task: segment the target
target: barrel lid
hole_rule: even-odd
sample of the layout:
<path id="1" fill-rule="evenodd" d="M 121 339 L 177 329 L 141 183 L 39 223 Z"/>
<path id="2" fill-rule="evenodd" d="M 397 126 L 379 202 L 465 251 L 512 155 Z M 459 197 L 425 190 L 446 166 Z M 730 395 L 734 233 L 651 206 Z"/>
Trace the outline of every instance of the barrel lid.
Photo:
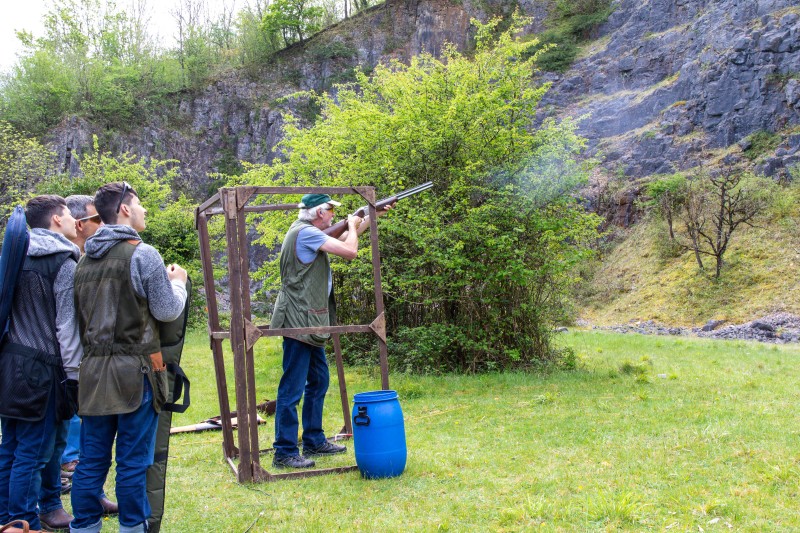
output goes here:
<path id="1" fill-rule="evenodd" d="M 372 391 L 357 393 L 354 396 L 354 403 L 363 403 L 383 401 L 393 400 L 398 398 L 398 393 L 394 390 L 380 390 L 376 391 Z"/>

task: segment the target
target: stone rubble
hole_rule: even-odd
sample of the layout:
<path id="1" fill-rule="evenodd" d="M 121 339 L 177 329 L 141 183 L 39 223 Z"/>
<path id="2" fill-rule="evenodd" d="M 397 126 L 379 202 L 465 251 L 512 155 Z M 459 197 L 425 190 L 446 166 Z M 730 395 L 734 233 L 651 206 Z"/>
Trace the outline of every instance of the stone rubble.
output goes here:
<path id="1" fill-rule="evenodd" d="M 707 338 L 737 340 L 746 340 L 782 344 L 800 341 L 800 316 L 782 312 L 770 314 L 746 323 L 740 324 L 722 325 L 726 322 L 722 320 L 711 320 L 704 326 L 691 328 L 666 326 L 651 320 L 641 322 L 637 321 L 622 325 L 606 326 L 592 326 L 592 329 L 610 331 L 623 334 L 634 333 L 649 335 L 693 336 Z"/>

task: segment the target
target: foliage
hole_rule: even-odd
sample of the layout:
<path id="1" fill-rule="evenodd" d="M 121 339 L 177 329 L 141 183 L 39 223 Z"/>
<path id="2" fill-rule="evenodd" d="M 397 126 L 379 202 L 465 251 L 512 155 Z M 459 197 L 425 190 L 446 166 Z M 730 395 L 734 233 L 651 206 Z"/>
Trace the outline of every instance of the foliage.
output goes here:
<path id="1" fill-rule="evenodd" d="M 675 214 L 685 200 L 686 177 L 679 173 L 671 175 L 661 176 L 650 182 L 646 186 L 645 193 L 648 199 L 644 204 L 648 207 L 656 207 L 661 215 L 667 223 L 668 227 L 670 240 L 675 240 L 674 227 L 674 222 Z"/>
<path id="2" fill-rule="evenodd" d="M 117 11 L 113 2 L 106 3 L 99 0 L 54 0 L 51 10 L 45 15 L 45 34 L 37 39 L 24 31 L 17 34 L 26 49 L 0 92 L 0 108 L 11 123 L 30 132 L 40 134 L 56 124 L 68 113 L 83 113 L 106 127 L 123 129 L 134 124 L 161 95 L 180 88 L 180 79 L 168 56 L 157 54 L 153 43 L 147 36 L 142 19 Z"/>
<path id="3" fill-rule="evenodd" d="M 216 77 L 235 68 L 242 68 L 253 77 L 257 77 L 274 53 L 296 42 L 303 42 L 322 28 L 375 3 L 370 0 L 347 0 L 340 7 L 340 0 L 253 0 L 235 12 L 235 1 L 181 0 L 171 12 L 175 24 L 177 43 L 173 49 L 160 47 L 149 30 L 142 4 L 133 4 L 136 9 L 126 10 L 107 0 L 52 0 L 49 10 L 43 17 L 45 29 L 41 38 L 21 30 L 17 35 L 24 47 L 19 61 L 0 82 L 0 112 L 4 119 L 19 129 L 41 136 L 68 115 L 82 115 L 106 129 L 127 130 L 163 107 L 171 95 L 185 89 L 197 89 Z M 316 51 L 323 57 L 353 56 L 352 46 L 336 44 Z"/>
<path id="4" fill-rule="evenodd" d="M 311 128 L 302 129 L 288 116 L 282 161 L 256 168 L 236 179 L 237 183 L 281 185 L 375 185 L 380 197 L 429 180 L 435 183 L 433 191 L 406 201 L 381 221 L 381 250 L 384 294 L 389 331 L 398 331 L 393 357 L 398 366 L 416 371 L 483 371 L 502 368 L 524 368 L 558 359 L 549 342 L 552 323 L 561 316 L 566 288 L 571 284 L 570 268 L 589 254 L 587 245 L 596 234 L 597 218 L 584 212 L 566 193 L 585 178 L 587 167 L 574 161 L 584 142 L 574 133 L 574 123 L 546 121 L 534 129 L 538 103 L 548 87 L 533 85 L 535 58 L 520 59 L 530 45 L 512 37 L 523 20 L 515 17 L 515 24 L 495 40 L 492 36 L 498 20 L 477 27 L 477 49 L 472 60 L 448 48 L 442 61 L 425 54 L 414 58 L 408 66 L 398 63 L 376 67 L 371 78 L 357 72 L 358 86 L 339 86 L 335 99 L 327 95 L 317 96 L 323 114 Z M 364 249 L 361 261 L 335 266 L 340 302 L 360 302 L 360 306 L 339 305 L 340 323 L 369 323 L 375 318 L 370 266 Z M 291 217 L 272 215 L 260 225 L 261 243 L 269 249 L 279 244 Z M 261 269 L 266 291 L 279 287 L 276 261 Z M 409 344 L 416 346 L 419 360 L 404 359 Z M 352 196 L 343 199 L 345 209 L 360 207 Z"/>
<path id="5" fill-rule="evenodd" d="M 82 177 L 56 176 L 44 180 L 36 188 L 37 194 L 58 194 L 66 197 L 72 194 L 82 194 L 93 195 L 101 185 L 116 181 L 127 181 L 136 190 L 142 204 L 147 211 L 145 230 L 140 233 L 143 241 L 155 247 L 161 254 L 166 264 L 177 263 L 186 269 L 195 284 L 195 288 L 200 287 L 201 275 L 198 240 L 194 228 L 194 205 L 181 193 L 177 197 L 173 194 L 171 184 L 177 173 L 176 161 L 146 160 L 135 155 L 125 154 L 116 157 L 108 153 L 100 152 L 95 138 L 95 152 L 80 159 Z M 193 325 L 204 323 L 203 302 L 198 291 L 194 290 L 190 320 Z"/>
<path id="6" fill-rule="evenodd" d="M 38 140 L 23 135 L 7 122 L 0 121 L 0 228 L 4 228 L 6 220 L 16 205 L 24 202 L 33 186 L 51 173 L 55 162 L 55 154 L 41 144 Z"/>
<path id="7" fill-rule="evenodd" d="M 744 154 L 748 159 L 753 160 L 757 159 L 761 156 L 775 150 L 781 141 L 781 136 L 764 130 L 761 130 L 747 137 L 748 144 L 749 146 L 744 150 Z"/>
<path id="8" fill-rule="evenodd" d="M 285 47 L 298 42 L 302 43 L 310 35 L 320 30 L 319 20 L 323 14 L 323 9 L 315 6 L 308 0 L 273 0 L 262 20 L 263 31 L 267 33 L 280 33 Z"/>
<path id="9" fill-rule="evenodd" d="M 605 21 L 614 9 L 610 0 L 556 0 L 555 5 L 555 12 L 552 18 L 548 23 L 548 29 L 538 36 L 539 44 L 535 50 L 542 52 L 538 65 L 543 71 L 562 72 L 568 69 L 578 54 L 578 44 L 582 41 L 589 39 L 594 28 Z"/>

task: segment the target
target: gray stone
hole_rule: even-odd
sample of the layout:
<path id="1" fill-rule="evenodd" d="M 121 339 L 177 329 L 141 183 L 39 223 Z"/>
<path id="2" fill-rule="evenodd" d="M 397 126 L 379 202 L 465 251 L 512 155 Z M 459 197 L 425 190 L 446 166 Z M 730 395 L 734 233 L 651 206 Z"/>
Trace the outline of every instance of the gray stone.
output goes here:
<path id="1" fill-rule="evenodd" d="M 712 319 L 707 322 L 701 329 L 701 331 L 706 332 L 712 331 L 716 329 L 727 321 L 723 319 Z"/>
<path id="2" fill-rule="evenodd" d="M 775 328 L 773 325 L 766 322 L 760 321 L 754 321 L 750 324 L 752 328 L 766 332 L 774 332 Z"/>

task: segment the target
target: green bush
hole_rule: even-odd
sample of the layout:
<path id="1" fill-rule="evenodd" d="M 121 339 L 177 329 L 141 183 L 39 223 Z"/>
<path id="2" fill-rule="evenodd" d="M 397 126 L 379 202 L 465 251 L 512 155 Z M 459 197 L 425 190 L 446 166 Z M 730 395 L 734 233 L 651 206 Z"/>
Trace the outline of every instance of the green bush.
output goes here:
<path id="1" fill-rule="evenodd" d="M 399 370 L 425 372 L 483 372 L 510 368 L 531 369 L 558 362 L 561 355 L 551 346 L 552 324 L 564 318 L 568 288 L 574 283 L 573 268 L 592 254 L 590 247 L 597 235 L 598 218 L 587 213 L 569 195 L 575 185 L 584 181 L 589 168 L 575 160 L 583 145 L 573 123 L 547 121 L 535 128 L 537 107 L 546 88 L 533 84 L 533 61 L 519 59 L 527 45 L 513 37 L 521 20 L 493 41 L 496 22 L 478 26 L 476 55 L 470 59 L 449 48 L 443 61 L 423 53 L 408 64 L 377 65 L 371 78 L 357 72 L 358 86 L 338 86 L 336 97 L 316 96 L 323 112 L 313 126 L 301 130 L 295 118 L 287 116 L 282 158 L 238 177 L 236 183 L 282 185 L 375 186 L 381 198 L 431 179 L 434 189 L 404 201 L 381 221 L 381 250 L 385 316 L 392 339 L 392 365 Z M 366 324 L 375 319 L 369 250 L 363 248 L 358 261 L 333 263 L 340 324 Z M 277 246 L 292 220 L 276 215 L 263 218 L 259 243 L 270 248 Z M 276 290 L 279 278 L 276 261 L 262 266 L 265 291 Z M 374 344 L 357 340 L 357 358 L 374 358 Z M 362 206 L 363 199 L 344 195 L 342 211 Z"/>
<path id="2" fill-rule="evenodd" d="M 604 22 L 612 12 L 613 8 L 609 0 L 558 0 L 555 5 L 555 11 L 548 23 L 548 29 L 537 36 L 539 43 L 530 49 L 529 53 L 540 52 L 536 64 L 539 69 L 552 72 L 563 72 L 571 66 L 579 52 L 579 43 L 591 37 L 591 33 L 595 27 Z"/>
<path id="3" fill-rule="evenodd" d="M 775 150 L 781 141 L 781 136 L 764 130 L 761 130 L 747 137 L 751 145 L 744 151 L 744 155 L 750 160 L 754 160 L 766 154 Z"/>

